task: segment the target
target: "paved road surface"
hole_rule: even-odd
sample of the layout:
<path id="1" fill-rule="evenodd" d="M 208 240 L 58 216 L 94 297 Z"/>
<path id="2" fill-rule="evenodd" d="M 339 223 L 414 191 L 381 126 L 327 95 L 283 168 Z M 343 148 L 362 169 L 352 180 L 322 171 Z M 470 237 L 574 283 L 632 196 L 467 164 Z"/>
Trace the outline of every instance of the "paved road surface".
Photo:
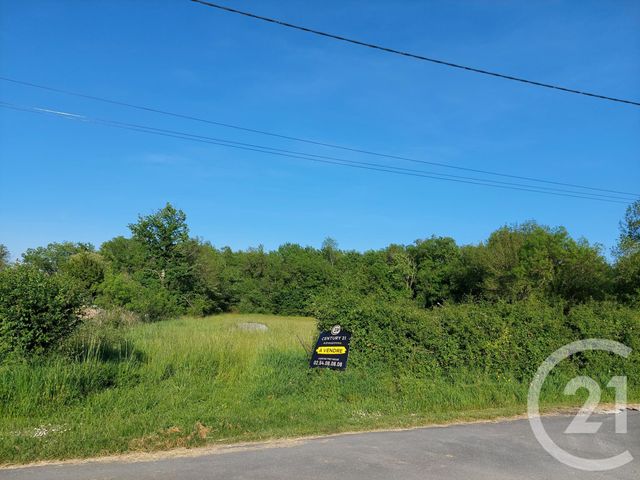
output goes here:
<path id="1" fill-rule="evenodd" d="M 548 417 L 543 420 L 553 439 L 573 454 L 591 458 L 603 458 L 629 450 L 635 460 L 620 469 L 599 473 L 574 470 L 559 463 L 538 445 L 526 420 L 452 426 L 444 428 L 424 428 L 408 431 L 374 432 L 305 440 L 283 447 L 267 448 L 259 447 L 236 451 L 230 449 L 223 453 L 208 453 L 196 456 L 132 462 L 115 461 L 43 466 L 0 470 L 0 479 L 56 480 L 157 479 L 240 479 L 279 480 L 292 479 L 347 480 L 436 479 L 440 480 L 563 479 L 617 479 L 640 480 L 640 412 L 629 412 L 628 434 L 615 434 L 613 415 L 595 416 L 591 419 L 605 422 L 597 435 L 564 435 L 564 431 L 571 417 Z"/>

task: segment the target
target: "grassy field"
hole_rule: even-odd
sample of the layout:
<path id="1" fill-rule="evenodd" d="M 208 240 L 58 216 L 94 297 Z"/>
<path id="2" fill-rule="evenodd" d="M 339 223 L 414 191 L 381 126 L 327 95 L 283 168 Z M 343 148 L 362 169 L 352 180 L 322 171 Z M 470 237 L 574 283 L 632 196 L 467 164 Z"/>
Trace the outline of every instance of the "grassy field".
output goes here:
<path id="1" fill-rule="evenodd" d="M 315 321 L 308 318 L 226 314 L 207 318 L 185 318 L 150 324 L 138 324 L 128 329 L 103 335 L 86 331 L 76 361 L 61 356 L 35 364 L 7 365 L 0 367 L 0 464 L 21 463 L 35 460 L 83 457 L 130 451 L 152 450 L 387 427 L 403 427 L 459 420 L 477 419 L 522 413 L 526 402 L 527 386 L 504 379 L 473 378 L 465 382 L 430 381 L 396 376 L 391 370 L 381 372 L 350 368 L 344 372 L 308 369 L 307 355 L 300 343 L 311 346 L 317 334 Z M 268 325 L 269 331 L 248 331 L 238 328 L 238 322 L 259 322 Z"/>

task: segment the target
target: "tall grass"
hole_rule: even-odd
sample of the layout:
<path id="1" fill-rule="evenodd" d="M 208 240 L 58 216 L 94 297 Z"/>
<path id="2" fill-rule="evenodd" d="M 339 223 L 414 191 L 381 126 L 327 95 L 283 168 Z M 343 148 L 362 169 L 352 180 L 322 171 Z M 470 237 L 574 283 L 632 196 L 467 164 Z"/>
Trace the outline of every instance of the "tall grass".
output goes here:
<path id="1" fill-rule="evenodd" d="M 0 463 L 16 463 L 42 459 L 80 457 L 137 450 L 149 450 L 214 443 L 384 427 L 398 427 L 462 419 L 475 419 L 523 412 L 528 385 L 509 378 L 461 371 L 456 379 L 443 379 L 401 375 L 389 368 L 350 367 L 345 371 L 309 370 L 307 355 L 301 343 L 309 348 L 317 335 L 316 321 L 308 318 L 229 314 L 205 318 L 183 318 L 159 323 L 122 326 L 87 324 L 59 355 L 42 360 L 0 365 Z M 546 397 L 547 405 L 568 401 L 560 395 L 564 383 L 558 378 Z M 269 331 L 249 331 L 238 328 L 240 322 L 257 322 L 267 324 Z"/>

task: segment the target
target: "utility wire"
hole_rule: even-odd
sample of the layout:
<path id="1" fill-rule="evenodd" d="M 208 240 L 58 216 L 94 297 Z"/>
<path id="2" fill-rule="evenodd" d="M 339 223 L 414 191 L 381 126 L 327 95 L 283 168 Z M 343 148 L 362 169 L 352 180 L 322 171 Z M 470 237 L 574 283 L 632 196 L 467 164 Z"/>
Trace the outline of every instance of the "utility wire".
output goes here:
<path id="1" fill-rule="evenodd" d="M 353 44 L 407 57 L 472 72 L 527 84 L 600 99 L 632 105 L 636 106 L 640 106 L 640 102 L 624 99 L 573 89 L 552 84 L 544 83 L 523 78 L 454 63 L 399 50 L 370 43 L 293 24 L 279 20 L 236 9 L 202 0 L 191 0 L 192 2 L 224 11 L 267 22 L 289 28 L 325 37 Z"/>
<path id="2" fill-rule="evenodd" d="M 357 161 L 334 157 L 271 147 L 267 146 L 200 135 L 130 123 L 86 117 L 87 116 L 36 107 L 25 107 L 0 101 L 0 105 L 20 109 L 24 111 L 30 111 L 67 117 L 87 122 L 135 129 L 139 131 L 146 130 L 174 135 L 212 141 L 215 145 L 230 146 L 234 145 L 267 151 L 284 153 L 293 155 L 297 158 L 312 157 L 326 160 L 356 164 L 375 167 L 390 168 L 401 171 L 425 174 L 441 177 L 485 182 L 497 185 L 505 185 L 529 188 L 533 187 L 539 190 L 544 190 L 606 198 L 626 201 L 630 199 L 617 196 L 583 192 L 511 182 L 507 182 L 456 175 L 444 174 L 437 172 L 405 168 L 369 162 Z"/>
<path id="3" fill-rule="evenodd" d="M 180 118 L 242 131 L 309 144 L 379 157 L 429 165 L 452 169 L 501 177 L 575 188 L 633 196 L 634 198 L 640 196 L 638 193 L 593 187 L 532 177 L 514 175 L 480 169 L 456 166 L 444 163 L 417 159 L 356 148 L 302 138 L 215 121 L 185 114 L 177 113 L 152 107 L 133 104 L 129 103 L 67 90 L 1 76 L 0 80 L 20 85 L 92 100 L 139 110 L 162 114 L 176 118 Z M 583 193 L 592 195 L 588 191 Z M 547 188 L 541 186 L 535 188 Z"/>
<path id="4" fill-rule="evenodd" d="M 91 123 L 168 137 L 194 141 L 226 147 L 322 163 L 383 172 L 469 184 L 537 193 L 623 204 L 627 205 L 631 201 L 615 197 L 610 199 L 587 196 L 581 192 L 558 192 L 542 190 L 524 185 L 510 184 L 503 185 L 504 182 L 487 181 L 468 177 L 446 176 L 440 174 L 385 165 L 308 154 L 243 143 L 163 129 L 141 125 L 94 118 L 74 113 L 35 107 L 28 107 L 0 101 L 0 107 L 32 113 L 50 115 L 82 122 Z"/>

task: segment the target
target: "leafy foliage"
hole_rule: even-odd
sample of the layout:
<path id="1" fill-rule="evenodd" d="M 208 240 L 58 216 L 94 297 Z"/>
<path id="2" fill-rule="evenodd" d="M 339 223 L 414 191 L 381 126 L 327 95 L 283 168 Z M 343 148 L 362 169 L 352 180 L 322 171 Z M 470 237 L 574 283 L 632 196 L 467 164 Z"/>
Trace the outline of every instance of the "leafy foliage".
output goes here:
<path id="1" fill-rule="evenodd" d="M 627 208 L 624 219 L 620 224 L 620 236 L 618 245 L 614 252 L 617 258 L 614 273 L 614 288 L 619 300 L 640 306 L 640 200 L 639 199 Z"/>
<path id="2" fill-rule="evenodd" d="M 449 237 L 433 237 L 364 252 L 341 250 L 333 239 L 325 240 L 320 249 L 288 243 L 270 252 L 261 247 L 236 252 L 190 237 L 185 213 L 169 205 L 130 224 L 131 238 L 117 237 L 104 243 L 96 253 L 91 245 L 64 242 L 26 251 L 21 264 L 0 263 L 0 356 L 33 356 L 56 349 L 48 357 L 0 363 L 0 398 L 12 422 L 59 410 L 73 412 L 70 423 L 82 425 L 86 417 L 96 420 L 74 436 L 76 450 L 68 450 L 66 441 L 48 452 L 120 451 L 123 439 L 137 440 L 142 447 L 166 446 L 164 433 L 148 436 L 148 424 L 166 430 L 167 412 L 186 433 L 205 410 L 219 438 L 239 438 L 248 431 L 264 437 L 267 422 L 277 422 L 290 434 L 291 420 L 311 418 L 311 429 L 327 425 L 326 410 L 352 409 L 351 422 L 367 409 L 382 409 L 403 421 L 439 409 L 449 420 L 452 410 L 524 405 L 528 383 L 537 365 L 557 347 L 580 338 L 598 337 L 619 340 L 635 350 L 625 369 L 635 393 L 640 363 L 640 263 L 634 205 L 627 212 L 614 265 L 608 263 L 599 246 L 571 238 L 565 228 L 549 228 L 532 222 L 500 228 L 478 245 L 458 245 Z M 303 319 L 279 318 L 269 322 L 268 342 L 259 347 L 258 336 L 236 329 L 233 314 L 209 319 L 181 318 L 155 325 L 134 323 L 231 311 L 262 313 L 315 316 L 323 330 L 337 323 L 353 333 L 349 370 L 341 375 L 310 369 L 292 328 Z M 605 382 L 622 366 L 614 356 L 591 351 L 561 363 L 559 379 L 585 373 Z M 44 443 L 24 437 L 19 450 L 5 441 L 4 450 L 25 458 L 40 458 Z M 87 447 L 87 431 L 97 432 L 106 423 L 119 425 Z M 80 322 L 76 313 L 89 303 L 98 305 L 93 317 Z M 184 424 L 185 393 L 192 401 L 191 425 Z M 303 343 L 314 335 L 316 324 L 307 318 Z M 202 409 L 202 400 L 232 407 Z M 191 442 L 191 432 L 181 437 L 171 428 L 176 441 Z M 264 398 L 274 399 L 275 410 L 264 409 Z M 550 388 L 562 389 L 566 384 L 553 377 Z M 87 417 L 87 409 L 98 409 L 101 415 Z M 8 422 L 2 431 L 13 432 L 17 429 Z M 336 425 L 345 426 L 343 417 L 335 416 Z M 287 343 L 284 350 L 273 349 L 278 342 Z M 257 415 L 244 416 L 248 407 Z"/>
<path id="3" fill-rule="evenodd" d="M 350 361 L 354 366 L 366 366 L 374 371 L 390 367 L 399 374 L 408 374 L 431 378 L 459 378 L 462 374 L 502 376 L 520 381 L 530 380 L 536 369 L 546 357 L 559 347 L 580 338 L 607 338 L 623 342 L 633 348 L 640 340 L 640 312 L 611 303 L 589 303 L 578 306 L 565 316 L 562 304 L 553 305 L 534 299 L 512 303 L 506 302 L 453 304 L 428 310 L 422 309 L 409 302 L 390 303 L 373 296 L 360 298 L 347 294 L 340 296 L 330 295 L 318 300 L 316 313 L 321 329 L 327 330 L 337 323 L 353 334 Z M 571 360 L 559 368 L 572 372 L 587 368 L 596 373 L 606 373 L 614 367 L 611 359 L 601 355 Z M 634 355 L 635 366 L 627 369 L 630 374 L 640 371 L 640 355 Z"/>
<path id="4" fill-rule="evenodd" d="M 393 244 L 383 249 L 360 252 L 340 250 L 335 240 L 327 237 L 319 249 L 287 243 L 269 252 L 261 246 L 243 251 L 219 248 L 190 236 L 185 213 L 169 204 L 157 211 L 140 217 L 129 226 L 131 238 L 117 237 L 104 243 L 97 253 L 90 244 L 63 242 L 27 250 L 23 256 L 23 264 L 72 285 L 86 304 L 95 303 L 105 308 L 123 308 L 137 314 L 147 322 L 184 314 L 199 316 L 226 311 L 296 315 L 322 314 L 318 306 L 328 305 L 326 299 L 345 300 L 347 304 L 370 308 L 372 317 L 385 324 L 381 316 L 409 315 L 411 321 L 399 329 L 430 323 L 420 319 L 430 311 L 460 303 L 507 305 L 537 301 L 545 305 L 561 305 L 565 313 L 582 304 L 613 299 L 632 304 L 640 303 L 640 255 L 631 246 L 637 242 L 638 204 L 630 206 L 622 226 L 619 253 L 615 266 L 608 263 L 599 246 L 571 238 L 564 228 L 549 228 L 532 222 L 499 228 L 479 245 L 459 245 L 450 237 L 434 237 L 418 240 L 409 245 Z M 392 306 L 397 310 L 377 312 L 374 302 Z"/>
<path id="5" fill-rule="evenodd" d="M 132 239 L 141 245 L 144 258 L 146 273 L 156 277 L 162 284 L 179 281 L 185 267 L 185 252 L 182 248 L 189 240 L 186 216 L 181 210 L 177 210 L 168 203 L 164 208 L 155 213 L 145 216 L 140 216 L 138 222 L 129 225 L 132 235 Z"/>
<path id="6" fill-rule="evenodd" d="M 620 223 L 620 234 L 619 243 L 617 251 L 619 255 L 631 254 L 640 250 L 640 200 L 637 200 L 627 207 L 624 218 Z"/>
<path id="7" fill-rule="evenodd" d="M 100 289 L 100 293 L 96 300 L 97 305 L 109 308 L 116 307 L 123 307 L 132 312 L 139 314 L 144 321 L 152 321 L 164 319 L 181 313 L 176 297 L 170 292 L 157 282 L 144 285 L 126 273 L 108 274 Z"/>
<path id="8" fill-rule="evenodd" d="M 61 273 L 71 280 L 79 290 L 83 296 L 86 302 L 91 302 L 95 297 L 98 291 L 100 285 L 104 280 L 106 269 L 106 263 L 100 254 L 88 251 L 84 251 L 73 255 L 61 266 Z"/>
<path id="9" fill-rule="evenodd" d="M 487 241 L 478 245 L 458 246 L 451 237 L 433 237 L 417 241 L 411 245 L 391 245 L 385 249 L 361 253 L 340 250 L 334 239 L 326 238 L 319 250 L 289 243 L 272 252 L 266 252 L 262 246 L 244 251 L 219 250 L 210 244 L 189 237 L 185 214 L 169 205 L 131 225 L 132 238 L 117 237 L 101 246 L 101 253 L 114 273 L 126 273 L 143 288 L 167 290 L 174 304 L 163 316 L 181 312 L 204 314 L 233 310 L 244 312 L 290 314 L 308 314 L 316 296 L 348 290 L 360 296 L 375 294 L 390 301 L 411 300 L 423 308 L 472 300 L 515 302 L 531 298 L 568 301 L 571 305 L 607 298 L 612 295 L 634 296 L 636 287 L 632 261 L 622 262 L 617 279 L 598 246 L 572 239 L 564 228 L 553 229 L 530 222 L 520 225 L 503 227 L 492 233 Z M 103 289 L 103 300 L 114 290 Z M 112 303 L 125 306 L 114 298 Z"/>
<path id="10" fill-rule="evenodd" d="M 640 307 L 640 251 L 627 254 L 618 258 L 615 267 L 615 290 L 620 300 L 627 303 L 634 303 Z"/>
<path id="11" fill-rule="evenodd" d="M 48 275 L 29 265 L 20 265 L 0 271 L 0 355 L 5 356 L 11 353 L 22 355 L 39 354 L 51 349 L 72 332 L 79 322 L 78 313 L 80 300 L 75 291 L 62 277 Z"/>
<path id="12" fill-rule="evenodd" d="M 0 244 L 0 270 L 1 270 L 5 268 L 9 265 L 10 257 L 10 253 L 6 246 L 2 244 Z"/>
<path id="13" fill-rule="evenodd" d="M 414 245 L 407 248 L 416 265 L 415 296 L 419 304 L 425 307 L 430 307 L 442 303 L 451 297 L 454 286 L 455 272 L 460 269 L 460 262 L 461 252 L 453 239 L 446 237 L 432 237 L 425 240 L 416 241 Z"/>
<path id="14" fill-rule="evenodd" d="M 118 236 L 102 244 L 100 248 L 100 253 L 109 264 L 114 271 L 123 271 L 132 274 L 143 269 L 145 262 L 144 260 L 145 256 L 144 245 L 136 240 Z"/>
<path id="15" fill-rule="evenodd" d="M 44 247 L 39 247 L 27 250 L 22 256 L 22 263 L 33 266 L 42 271 L 49 274 L 53 274 L 59 272 L 61 268 L 68 260 L 72 256 L 78 253 L 85 252 L 90 252 L 94 251 L 93 245 L 86 243 L 61 242 L 63 243 L 51 243 Z"/>

